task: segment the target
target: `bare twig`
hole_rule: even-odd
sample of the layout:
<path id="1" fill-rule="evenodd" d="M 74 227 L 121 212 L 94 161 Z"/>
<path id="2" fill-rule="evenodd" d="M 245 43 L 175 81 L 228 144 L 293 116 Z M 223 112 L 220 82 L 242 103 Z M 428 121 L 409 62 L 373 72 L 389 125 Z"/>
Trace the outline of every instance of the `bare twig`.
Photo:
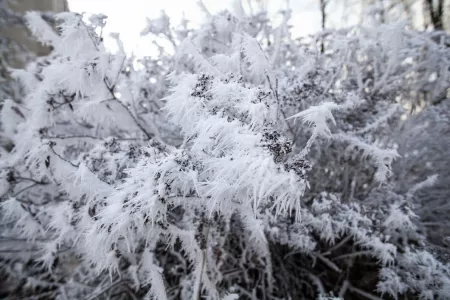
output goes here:
<path id="1" fill-rule="evenodd" d="M 347 290 L 349 286 L 349 284 L 348 280 L 345 280 L 339 292 L 338 296 L 343 299 Z"/>
<path id="2" fill-rule="evenodd" d="M 360 252 L 356 252 L 345 254 L 332 258 L 332 260 L 338 260 L 348 258 L 356 257 L 358 256 L 369 255 L 373 254 L 369 251 L 358 251 Z"/>
<path id="3" fill-rule="evenodd" d="M 353 286 L 349 283 L 348 286 L 348 288 L 350 291 L 360 295 L 368 299 L 373 300 L 381 300 L 383 299 L 379 297 L 364 291 L 360 289 Z"/>
<path id="4" fill-rule="evenodd" d="M 122 107 L 124 108 L 124 109 L 127 113 L 132 119 L 137 126 L 144 134 L 148 139 L 151 139 L 153 136 L 141 125 L 137 119 L 125 104 L 124 104 L 118 99 L 117 98 L 114 93 L 114 87 L 110 87 L 107 82 L 107 80 L 105 77 L 104 82 L 106 87 L 110 93 L 112 97 L 112 100 L 116 102 Z"/>
<path id="5" fill-rule="evenodd" d="M 339 273 L 343 272 L 342 271 L 337 265 L 327 258 L 325 257 L 321 254 L 317 254 L 317 258 L 323 262 L 325 264 L 331 269 Z"/>
<path id="6" fill-rule="evenodd" d="M 152 139 L 152 135 L 140 124 L 136 118 L 128 108 L 125 104 L 124 104 L 115 96 L 114 91 L 115 86 L 116 82 L 113 85 L 108 84 L 108 79 L 105 77 L 103 80 L 105 86 L 111 95 L 112 97 L 111 101 L 112 100 L 116 101 L 119 105 L 123 107 L 127 113 L 133 120 L 140 130 L 145 134 L 148 139 Z M 84 26 L 86 29 L 86 31 L 92 42 L 97 51 L 99 51 L 98 45 L 96 44 L 85 23 L 81 20 L 81 22 Z M 122 67 L 125 60 L 125 58 L 122 63 Z M 116 81 L 117 81 L 117 80 L 119 76 L 118 74 L 117 77 Z M 120 69 L 118 73 L 119 75 L 120 73 Z"/>
<path id="7" fill-rule="evenodd" d="M 43 139 L 65 140 L 66 139 L 85 139 L 100 140 L 104 140 L 102 139 L 94 136 L 86 135 L 74 135 L 72 136 L 42 136 Z"/>
<path id="8" fill-rule="evenodd" d="M 334 251 L 338 249 L 348 242 L 348 241 L 353 237 L 349 235 L 343 239 L 338 243 L 324 253 L 321 254 L 325 256 L 332 254 L 331 253 Z"/>
<path id="9" fill-rule="evenodd" d="M 80 165 L 81 164 L 76 164 L 66 159 L 56 152 L 53 147 L 53 143 L 50 143 L 49 146 L 50 149 L 53 154 L 73 167 L 78 169 Z M 91 169 L 87 166 L 85 167 L 99 180 L 108 185 L 110 185 L 110 183 L 101 178 Z"/>
<path id="10" fill-rule="evenodd" d="M 120 280 L 102 289 L 98 292 L 84 299 L 85 300 L 93 300 L 99 297 L 110 290 L 120 286 L 125 285 L 129 282 L 124 280 Z"/>

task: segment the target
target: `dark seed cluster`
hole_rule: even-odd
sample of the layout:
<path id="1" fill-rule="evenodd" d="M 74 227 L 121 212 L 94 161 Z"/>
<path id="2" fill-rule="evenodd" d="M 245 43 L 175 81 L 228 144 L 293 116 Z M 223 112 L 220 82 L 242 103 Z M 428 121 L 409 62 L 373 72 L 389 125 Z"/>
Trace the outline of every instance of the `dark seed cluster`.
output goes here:
<path id="1" fill-rule="evenodd" d="M 276 130 L 270 131 L 266 130 L 263 134 L 263 142 L 267 148 L 274 156 L 274 161 L 278 163 L 283 161 L 287 154 L 292 153 L 292 146 L 290 142 L 282 138 L 281 134 Z"/>

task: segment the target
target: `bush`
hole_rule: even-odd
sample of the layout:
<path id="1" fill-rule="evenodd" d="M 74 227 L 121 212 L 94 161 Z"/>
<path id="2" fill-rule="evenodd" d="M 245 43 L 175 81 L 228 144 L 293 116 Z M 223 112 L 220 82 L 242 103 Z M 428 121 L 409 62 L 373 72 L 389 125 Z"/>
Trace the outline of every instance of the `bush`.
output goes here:
<path id="1" fill-rule="evenodd" d="M 427 107 L 446 105 L 450 62 L 446 34 L 410 31 L 399 25 L 330 31 L 304 41 L 292 38 L 288 29 L 289 12 L 284 12 L 284 21 L 275 29 L 264 13 L 240 18 L 224 12 L 210 17 L 202 27 L 194 31 L 182 26 L 172 29 L 166 14 L 149 22 L 143 34 L 168 41 L 173 46 L 174 56 L 160 48 L 159 57 L 127 58 L 122 50 L 113 55 L 104 49 L 100 33 L 107 17 L 99 15 L 86 20 L 74 13 L 57 14 L 60 32 L 54 32 L 37 12 L 26 15 L 31 30 L 40 41 L 55 48 L 50 56 L 36 60 L 23 71 L 13 73 L 28 93 L 21 102 L 6 100 L 1 111 L 2 137 L 14 146 L 1 151 L 2 231 L 5 241 L 0 262 L 5 279 L 24 284 L 10 293 L 53 299 L 239 299 L 324 299 L 335 296 L 350 299 L 373 299 L 405 297 L 409 299 L 446 299 L 450 297 L 450 276 L 446 258 L 429 249 L 447 249 L 428 231 L 424 219 L 439 222 L 443 217 L 420 206 L 420 192 L 440 185 L 440 174 L 414 169 L 406 154 L 413 149 L 410 129 L 433 118 L 438 122 L 448 117 L 448 109 L 432 114 Z M 433 150 L 435 163 L 448 162 L 446 155 Z M 407 110 L 422 112 L 404 122 Z M 428 137 L 420 135 L 416 140 L 429 146 Z M 446 168 L 433 168 L 433 172 L 446 172 Z M 433 204 L 445 200 L 438 194 Z"/>

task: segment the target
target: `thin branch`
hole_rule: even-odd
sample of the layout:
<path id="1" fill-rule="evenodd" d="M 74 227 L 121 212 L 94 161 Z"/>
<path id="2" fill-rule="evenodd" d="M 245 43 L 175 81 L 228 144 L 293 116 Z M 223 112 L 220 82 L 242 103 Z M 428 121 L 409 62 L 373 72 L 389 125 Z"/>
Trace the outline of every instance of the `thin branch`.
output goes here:
<path id="1" fill-rule="evenodd" d="M 346 243 L 353 237 L 349 235 L 343 239 L 338 243 L 331 248 L 329 249 L 324 253 L 321 254 L 325 256 L 332 254 L 331 253 L 334 251 L 338 249 L 344 245 Z"/>
<path id="2" fill-rule="evenodd" d="M 327 258 L 325 257 L 321 254 L 317 254 L 317 258 L 320 260 L 330 268 L 335 271 L 339 273 L 343 272 L 342 271 L 337 265 Z"/>
<path id="3" fill-rule="evenodd" d="M 138 127 L 145 135 L 148 139 L 151 139 L 153 136 L 144 128 L 133 114 L 126 105 L 121 102 L 114 94 L 114 90 L 113 92 L 114 87 L 110 87 L 107 82 L 107 80 L 108 79 L 104 78 L 104 82 L 106 87 L 110 93 L 113 99 L 110 99 L 116 101 L 119 105 L 123 107 L 128 114 L 133 120 L 134 122 Z"/>
<path id="4" fill-rule="evenodd" d="M 99 140 L 103 140 L 102 138 L 94 137 L 96 136 L 84 135 L 74 135 L 72 136 L 42 136 L 43 139 L 54 139 L 58 140 L 73 139 L 88 139 Z"/>
<path id="5" fill-rule="evenodd" d="M 278 79 L 276 79 L 276 87 L 274 88 L 272 84 L 269 76 L 267 72 L 266 73 L 266 77 L 269 84 L 269 86 L 275 98 L 277 105 L 276 116 L 277 120 L 279 116 L 280 103 L 277 89 L 278 87 Z"/>
<path id="6" fill-rule="evenodd" d="M 35 252 L 41 250 L 39 249 L 0 249 L 0 253 L 10 253 L 27 252 Z"/>
<path id="7" fill-rule="evenodd" d="M 27 190 L 34 187 L 38 185 L 45 185 L 50 183 L 47 182 L 37 182 L 23 188 L 17 192 L 11 197 L 15 197 L 14 198 L 16 197 Z M 5 196 L 4 194 L 3 196 Z M 21 202 L 20 200 L 19 202 Z"/>
<path id="8" fill-rule="evenodd" d="M 50 142 L 52 143 L 49 143 L 49 148 L 50 148 L 52 153 L 59 158 L 69 164 L 73 167 L 75 168 L 79 168 L 79 164 L 75 164 L 72 162 L 68 160 L 63 157 L 58 153 L 55 151 L 53 147 L 54 143 Z"/>
<path id="9" fill-rule="evenodd" d="M 193 290 L 198 292 L 196 293 L 198 294 L 194 295 L 194 299 L 199 300 L 201 299 L 201 290 L 202 278 L 205 266 L 206 260 L 206 250 L 208 247 L 209 228 L 211 227 L 207 226 L 205 234 L 206 246 L 206 247 L 204 250 L 203 248 L 201 253 L 202 257 L 201 259 L 202 259 L 199 273 L 199 277 L 196 281 L 196 286 Z"/>
<path id="10" fill-rule="evenodd" d="M 93 300 L 99 297 L 103 294 L 107 292 L 112 289 L 122 285 L 125 285 L 127 282 L 128 281 L 120 280 L 104 288 L 98 292 L 93 295 L 89 296 L 90 297 L 83 299 L 86 300 Z"/>
<path id="11" fill-rule="evenodd" d="M 114 85 L 113 83 L 112 87 L 115 87 L 118 81 L 119 77 L 121 73 L 121 71 L 125 62 L 126 58 L 126 57 L 125 55 L 122 61 L 119 69 L 117 73 L 116 77 L 114 81 Z"/>
<path id="12" fill-rule="evenodd" d="M 345 254 L 332 258 L 333 261 L 342 259 L 355 257 L 360 256 L 366 255 L 368 256 L 373 254 L 369 251 L 358 251 L 360 252 L 356 252 Z"/>
<path id="13" fill-rule="evenodd" d="M 36 180 L 32 178 L 26 177 L 18 176 L 14 178 L 19 179 L 33 182 L 37 184 L 48 184 L 48 182 L 44 182 L 42 181 Z"/>
<path id="14" fill-rule="evenodd" d="M 258 299 L 244 288 L 238 285 L 235 285 L 234 287 L 239 290 L 242 294 L 244 294 L 248 297 L 253 300 L 258 300 Z"/>
<path id="15" fill-rule="evenodd" d="M 373 300 L 383 300 L 383 299 L 379 297 L 364 291 L 360 289 L 353 286 L 349 283 L 348 286 L 348 288 L 350 291 L 360 295 L 368 299 Z"/>
<path id="16" fill-rule="evenodd" d="M 49 147 L 53 154 L 73 167 L 78 169 L 80 165 L 81 164 L 75 164 L 72 162 L 68 160 L 63 157 L 58 153 L 54 150 L 52 142 L 51 144 L 50 142 Z M 91 169 L 87 166 L 85 167 L 98 179 L 104 183 L 108 185 L 112 185 L 111 184 L 101 178 Z"/>
<path id="17" fill-rule="evenodd" d="M 89 31 L 89 29 L 85 23 L 82 19 L 82 16 L 80 16 L 80 21 L 84 26 L 86 30 L 86 32 L 91 40 L 93 44 L 97 51 L 100 51 L 96 42 L 95 42 L 93 37 Z"/>
<path id="18" fill-rule="evenodd" d="M 140 124 L 136 118 L 128 108 L 126 105 L 125 105 L 118 99 L 117 98 L 114 93 L 115 83 L 112 85 L 109 84 L 107 79 L 106 76 L 103 80 L 103 81 L 107 89 L 110 93 L 112 97 L 111 101 L 112 100 L 114 100 L 122 106 L 142 132 L 145 134 L 148 139 L 152 139 L 152 135 Z M 86 31 L 96 49 L 99 51 L 99 49 L 88 29 L 87 25 L 81 20 L 81 22 L 84 26 L 86 29 Z M 119 69 L 119 73 L 120 75 L 120 71 Z M 122 65 L 123 67 L 123 62 Z"/>
<path id="19" fill-rule="evenodd" d="M 349 284 L 348 280 L 345 280 L 339 292 L 338 296 L 343 299 L 347 290 L 348 290 Z"/>

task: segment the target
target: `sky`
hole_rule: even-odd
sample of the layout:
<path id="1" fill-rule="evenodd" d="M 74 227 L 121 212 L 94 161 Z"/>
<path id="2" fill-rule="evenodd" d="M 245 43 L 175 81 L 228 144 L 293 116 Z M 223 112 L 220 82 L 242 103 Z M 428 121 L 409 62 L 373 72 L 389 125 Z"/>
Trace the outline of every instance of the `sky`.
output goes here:
<path id="1" fill-rule="evenodd" d="M 191 21 L 192 26 L 199 26 L 204 18 L 202 10 L 198 7 L 197 0 L 68 0 L 70 11 L 90 13 L 101 13 L 108 16 L 107 23 L 105 30 L 105 36 L 112 32 L 120 33 L 120 37 L 124 44 L 126 52 L 133 53 L 138 56 L 146 55 L 150 47 L 151 41 L 148 37 L 141 38 L 140 33 L 146 24 L 146 17 L 151 18 L 157 18 L 163 9 L 175 24 L 179 22 L 184 14 L 187 19 Z M 291 0 L 289 4 L 293 12 L 291 23 L 294 27 L 293 34 L 297 36 L 311 34 L 317 32 L 320 28 L 320 14 L 317 0 Z M 209 11 L 213 13 L 226 9 L 232 9 L 235 0 L 202 0 Z M 275 15 L 278 10 L 286 7 L 286 0 L 268 0 L 268 10 L 270 14 Z M 106 46 L 111 49 L 115 47 L 114 43 L 105 39 Z"/>

